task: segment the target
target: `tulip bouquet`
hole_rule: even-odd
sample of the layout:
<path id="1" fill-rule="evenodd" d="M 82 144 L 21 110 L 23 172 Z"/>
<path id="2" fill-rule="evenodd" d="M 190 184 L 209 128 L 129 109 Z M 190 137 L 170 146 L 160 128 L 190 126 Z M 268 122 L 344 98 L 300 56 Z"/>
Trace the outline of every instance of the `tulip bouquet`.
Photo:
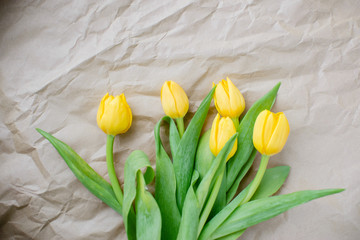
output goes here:
<path id="1" fill-rule="evenodd" d="M 308 190 L 277 196 L 272 196 L 283 184 L 289 173 L 289 166 L 280 166 L 267 169 L 270 156 L 278 153 L 283 149 L 290 131 L 288 120 L 282 112 L 274 114 L 270 111 L 274 103 L 280 84 L 278 84 L 252 106 L 239 122 L 239 118 L 245 108 L 245 99 L 229 78 L 215 85 L 202 102 L 186 129 L 183 119 L 189 108 L 189 100 L 183 89 L 176 82 L 166 81 L 161 90 L 161 102 L 166 115 L 156 125 L 154 130 L 156 157 L 156 170 L 153 169 L 146 154 L 139 150 L 133 151 L 126 160 L 124 171 L 124 182 L 122 188 L 115 173 L 113 157 L 113 144 L 115 136 L 125 132 L 130 128 L 132 121 L 132 113 L 123 93 L 115 97 L 106 94 L 101 101 L 97 116 L 97 124 L 107 135 L 106 159 L 110 183 L 97 173 L 70 147 L 43 130 L 36 129 L 54 146 L 76 176 L 89 191 L 122 215 L 128 239 L 169 239 L 200 240 L 215 239 L 229 240 L 239 238 L 247 228 L 278 215 L 293 207 L 317 198 L 343 191 L 342 189 Z M 253 164 L 257 152 L 262 153 L 261 162 L 255 177 L 245 188 L 238 191 L 239 185 Z M 200 136 L 212 99 L 218 112 L 210 129 Z M 160 134 L 160 127 L 169 126 L 169 137 L 170 152 L 165 151 Z M 150 193 L 147 187 L 155 178 L 155 194 Z"/>

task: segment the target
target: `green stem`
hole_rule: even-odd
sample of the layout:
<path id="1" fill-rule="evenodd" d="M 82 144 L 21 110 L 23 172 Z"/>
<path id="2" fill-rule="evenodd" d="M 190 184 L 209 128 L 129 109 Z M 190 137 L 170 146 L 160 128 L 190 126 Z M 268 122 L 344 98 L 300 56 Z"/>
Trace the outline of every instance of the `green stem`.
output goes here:
<path id="1" fill-rule="evenodd" d="M 239 132 L 239 118 L 237 117 L 233 117 L 235 118 L 231 118 L 234 124 L 236 131 Z"/>
<path id="2" fill-rule="evenodd" d="M 177 118 L 175 119 L 176 121 L 179 132 L 180 138 L 183 136 L 184 132 L 184 123 L 183 118 Z"/>
<path id="3" fill-rule="evenodd" d="M 118 180 L 116 174 L 114 167 L 113 156 L 113 148 L 114 138 L 116 138 L 112 135 L 107 135 L 106 154 L 106 158 L 108 171 L 111 184 L 114 192 L 117 199 L 122 206 L 123 202 L 123 196 L 121 188 Z"/>
<path id="4" fill-rule="evenodd" d="M 263 177 L 267 167 L 270 156 L 263 154 L 262 156 L 260 165 L 257 173 L 254 179 L 250 184 L 251 184 L 246 196 L 242 202 L 240 203 L 243 204 L 249 201 L 257 189 Z"/>

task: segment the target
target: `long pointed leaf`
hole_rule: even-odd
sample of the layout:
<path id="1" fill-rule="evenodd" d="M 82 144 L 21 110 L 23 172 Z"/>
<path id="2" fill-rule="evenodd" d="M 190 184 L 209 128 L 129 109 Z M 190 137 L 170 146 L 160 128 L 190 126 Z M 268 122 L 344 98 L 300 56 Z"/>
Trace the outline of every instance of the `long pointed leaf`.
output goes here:
<path id="1" fill-rule="evenodd" d="M 201 232 L 200 237 L 199 235 L 198 240 L 206 240 L 210 239 L 210 237 L 216 230 L 231 214 L 240 204 L 242 201 L 246 196 L 247 190 L 249 189 L 249 185 L 241 192 L 216 215 L 207 223 L 206 224 Z"/>
<path id="2" fill-rule="evenodd" d="M 200 209 L 196 195 L 194 189 L 194 185 L 199 177 L 199 173 L 195 170 L 192 178 L 190 188 L 189 186 L 188 192 L 185 199 L 180 226 L 178 235 L 177 240 L 187 240 L 196 239 L 197 235 L 197 231 L 199 222 Z"/>
<path id="3" fill-rule="evenodd" d="M 265 198 L 272 195 L 273 194 L 278 191 L 283 184 L 287 177 L 289 173 L 290 169 L 290 167 L 286 166 L 279 166 L 273 168 L 267 169 L 261 182 L 258 188 L 252 198 L 251 201 L 257 199 Z M 218 239 L 225 240 L 235 240 L 239 237 L 244 233 L 246 229 L 242 230 L 220 238 Z"/>
<path id="4" fill-rule="evenodd" d="M 242 230 L 241 230 L 237 232 L 230 234 L 220 238 L 215 239 L 218 240 L 236 240 L 244 233 L 246 229 Z"/>
<path id="5" fill-rule="evenodd" d="M 202 179 L 210 168 L 212 163 L 215 158 L 213 154 L 210 149 L 209 143 L 211 131 L 211 129 L 209 129 L 201 136 L 199 142 L 196 154 L 195 163 L 195 168 L 199 173 L 200 177 L 200 181 Z"/>
<path id="6" fill-rule="evenodd" d="M 176 187 L 177 195 L 177 201 L 179 209 L 181 210 L 190 184 L 194 166 L 194 161 L 199 138 L 202 128 L 208 112 L 209 108 L 215 90 L 215 86 L 205 98 L 200 105 L 194 116 L 188 126 L 184 134 L 179 143 L 176 153 L 173 157 L 173 163 L 175 172 L 177 188 Z"/>
<path id="7" fill-rule="evenodd" d="M 227 156 L 229 155 L 236 140 L 238 133 L 236 133 L 230 138 L 222 149 L 216 157 L 213 162 L 210 169 L 201 181 L 196 191 L 196 193 L 199 203 L 200 209 L 202 209 L 207 197 L 209 192 L 212 188 L 212 186 L 214 183 L 216 179 L 221 173 L 221 172 L 217 170 L 219 169 L 222 164 L 225 165 Z"/>
<path id="8" fill-rule="evenodd" d="M 122 208 L 121 204 L 117 201 L 116 197 L 110 184 L 104 179 L 87 164 L 73 149 L 63 142 L 54 137 L 50 134 L 40 129 L 36 129 L 39 133 L 47 139 L 55 148 L 59 153 L 74 174 L 83 185 L 92 193 L 97 197 L 116 211 L 121 215 L 122 213 Z"/>
<path id="9" fill-rule="evenodd" d="M 200 233 L 208 218 L 212 210 L 217 199 L 217 196 L 222 185 L 222 181 L 224 178 L 225 168 L 225 164 L 222 168 L 221 173 L 217 178 L 212 189 L 204 207 L 203 211 L 201 212 L 198 230 L 198 235 L 200 235 Z"/>
<path id="10" fill-rule="evenodd" d="M 226 169 L 225 167 L 224 176 L 222 179 L 221 185 L 215 202 L 209 218 L 210 219 L 223 209 L 226 205 L 227 204 L 226 193 Z"/>
<path id="11" fill-rule="evenodd" d="M 248 190 L 250 186 L 250 183 L 246 188 L 241 191 L 228 205 L 214 217 L 205 225 L 203 230 L 200 235 L 199 239 L 204 240 L 210 239 L 210 237 L 216 230 L 232 213 L 241 203 L 245 197 Z M 280 167 L 275 167 L 276 170 L 267 169 L 265 173 L 268 177 L 269 180 L 273 179 L 277 179 L 273 183 L 270 191 L 265 191 L 265 194 L 260 194 L 263 196 L 269 194 L 270 192 L 274 193 L 273 191 L 277 192 L 276 188 L 281 186 L 283 181 L 285 180 L 287 175 L 286 172 L 288 172 L 285 165 Z M 270 174 L 268 173 L 270 170 Z M 275 185 L 275 187 L 272 186 Z"/>
<path id="12" fill-rule="evenodd" d="M 170 124 L 169 135 L 169 139 L 172 156 L 173 156 L 176 154 L 177 150 L 180 140 L 180 136 L 178 130 L 175 123 L 173 119 L 167 116 L 162 118 Z"/>
<path id="13" fill-rule="evenodd" d="M 249 170 L 253 163 L 257 152 L 258 151 L 254 148 L 249 158 L 246 163 L 241 169 L 238 176 L 237 177 L 230 189 L 228 190 L 226 198 L 227 198 L 227 203 L 231 201 L 235 195 L 239 186 L 240 183 L 246 174 Z"/>
<path id="14" fill-rule="evenodd" d="M 254 123 L 257 117 L 260 112 L 266 109 L 270 110 L 275 101 L 278 90 L 280 86 L 280 82 L 264 96 L 252 105 L 242 120 L 239 126 L 239 132 L 237 152 L 235 154 L 227 163 L 227 190 L 229 190 L 232 186 L 241 169 L 245 164 L 249 158 L 254 148 L 252 140 Z"/>
<path id="15" fill-rule="evenodd" d="M 173 120 L 168 117 L 164 117 L 157 123 L 154 130 L 156 149 L 156 165 L 155 194 L 155 198 L 159 206 L 161 212 L 162 222 L 162 235 L 163 239 L 173 240 L 177 238 L 180 222 L 181 216 L 179 210 L 177 206 L 176 197 L 176 180 L 173 165 L 162 144 L 160 136 L 160 125 L 163 120 L 169 122 L 170 126 L 170 143 L 172 151 L 177 147 L 179 137 L 176 126 Z"/>
<path id="16" fill-rule="evenodd" d="M 324 190 L 313 190 L 301 191 L 284 195 L 270 197 L 257 200 L 249 202 L 237 208 L 229 217 L 213 234 L 210 239 L 214 239 L 234 233 L 259 223 L 265 221 L 282 213 L 296 206 L 318 198 L 337 193 L 341 192 L 345 189 L 326 189 Z"/>

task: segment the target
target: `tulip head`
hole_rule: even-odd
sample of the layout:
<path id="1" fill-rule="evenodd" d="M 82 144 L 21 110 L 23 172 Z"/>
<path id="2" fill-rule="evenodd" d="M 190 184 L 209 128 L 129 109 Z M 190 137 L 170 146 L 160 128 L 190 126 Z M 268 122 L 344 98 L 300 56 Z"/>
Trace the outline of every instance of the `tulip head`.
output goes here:
<path id="1" fill-rule="evenodd" d="M 218 113 L 213 122 L 210 135 L 210 139 L 209 143 L 211 152 L 216 156 L 217 156 L 226 143 L 236 132 L 235 126 L 234 126 L 233 122 L 230 117 L 224 117 L 220 119 L 220 115 Z M 235 153 L 237 149 L 237 140 L 236 140 L 232 149 L 230 153 L 227 158 L 228 161 Z"/>
<path id="2" fill-rule="evenodd" d="M 217 110 L 222 116 L 227 117 L 234 118 L 238 118 L 244 110 L 245 108 L 245 101 L 243 96 L 239 90 L 232 82 L 228 77 L 227 81 L 223 80 L 218 84 L 215 90 L 214 97 L 215 105 Z"/>
<path id="3" fill-rule="evenodd" d="M 127 132 L 131 125 L 132 121 L 132 113 L 130 108 L 126 101 L 124 94 L 119 95 L 115 97 L 112 96 L 107 93 L 102 99 L 98 109 L 97 118 L 97 124 L 106 134 L 115 136 L 116 135 Z"/>
<path id="4" fill-rule="evenodd" d="M 280 112 L 275 114 L 267 110 L 263 110 L 258 116 L 255 122 L 253 134 L 253 142 L 256 149 L 262 154 L 270 156 L 276 154 L 280 152 L 284 146 L 287 140 L 289 133 L 290 129 L 288 121 L 284 114 L 285 113 Z"/>
<path id="5" fill-rule="evenodd" d="M 189 108 L 189 101 L 187 96 L 183 89 L 176 82 L 170 81 L 166 81 L 163 85 L 161 89 L 161 100 L 163 109 L 165 113 L 165 114 L 174 119 L 181 118 L 183 118 L 187 112 Z"/>

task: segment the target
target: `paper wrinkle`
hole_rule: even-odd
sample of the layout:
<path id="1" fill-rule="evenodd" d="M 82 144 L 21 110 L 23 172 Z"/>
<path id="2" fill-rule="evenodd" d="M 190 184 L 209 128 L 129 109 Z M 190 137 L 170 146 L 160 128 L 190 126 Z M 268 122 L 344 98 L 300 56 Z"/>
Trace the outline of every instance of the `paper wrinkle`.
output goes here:
<path id="1" fill-rule="evenodd" d="M 33 2 L 5 1 L 0 10 L 0 239 L 127 239 L 121 216 L 103 203 L 82 186 L 50 143 L 36 132 L 34 128 L 41 128 L 68 144 L 109 182 L 105 158 L 106 135 L 96 126 L 96 114 L 101 98 L 106 92 L 117 95 L 124 93 L 133 113 L 133 124 L 128 132 L 116 138 L 114 146 L 115 168 L 122 186 L 124 179 L 123 170 L 126 159 L 133 150 L 141 149 L 149 156 L 152 166 L 155 166 L 154 126 L 164 114 L 161 106 L 160 89 L 165 80 L 178 81 L 189 97 L 189 112 L 185 117 L 185 126 L 189 122 L 213 83 L 229 77 L 243 94 L 246 102 L 246 110 L 278 82 L 282 82 L 273 111 L 286 113 L 291 131 L 283 152 L 270 158 L 269 167 L 288 165 L 292 170 L 279 195 L 305 189 L 346 188 L 343 193 L 316 200 L 293 209 L 275 218 L 248 229 L 241 239 L 267 240 L 276 239 L 307 239 L 350 240 L 357 239 L 360 227 L 360 189 L 358 185 L 360 128 L 360 21 L 357 1 L 249 1 L 245 2 L 193 1 L 133 1 L 109 2 L 87 1 L 39 1 Z M 213 102 L 203 131 L 209 129 L 216 113 Z M 162 124 L 162 141 L 168 151 L 168 124 Z M 251 181 L 259 161 L 258 156 L 246 181 Z M 153 192 L 154 184 L 148 187 Z"/>

